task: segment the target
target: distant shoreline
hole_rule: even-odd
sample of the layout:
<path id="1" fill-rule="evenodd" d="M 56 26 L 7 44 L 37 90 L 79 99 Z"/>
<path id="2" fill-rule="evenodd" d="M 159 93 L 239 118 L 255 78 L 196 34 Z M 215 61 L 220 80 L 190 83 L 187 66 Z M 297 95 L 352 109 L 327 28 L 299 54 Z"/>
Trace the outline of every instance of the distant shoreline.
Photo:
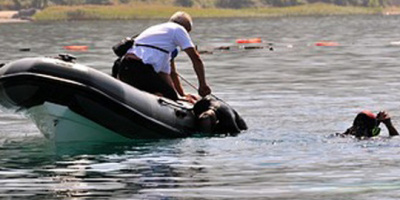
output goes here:
<path id="1" fill-rule="evenodd" d="M 167 18 L 173 13 L 179 10 L 185 11 L 191 14 L 195 18 L 220 18 L 243 17 L 280 17 L 303 16 L 319 16 L 342 15 L 383 14 L 385 9 L 381 8 L 361 7 L 339 6 L 328 4 L 317 3 L 315 4 L 311 4 L 299 6 L 285 7 L 246 8 L 242 9 L 231 9 L 179 7 L 166 5 L 123 5 L 101 6 L 90 5 L 82 6 L 59 6 L 49 7 L 34 15 L 33 18 L 38 21 L 71 20 L 120 20 L 143 19 L 163 19 Z"/>
<path id="2" fill-rule="evenodd" d="M 383 12 L 384 15 L 400 15 L 400 7 L 391 7 L 384 9 Z"/>
<path id="3" fill-rule="evenodd" d="M 188 8 L 164 5 L 137 5 L 133 6 L 129 5 L 97 6 L 90 5 L 82 6 L 53 6 L 36 13 L 31 20 L 22 19 L 18 18 L 14 19 L 13 16 L 19 11 L 0 11 L 0 23 L 13 23 L 35 21 L 63 21 L 86 20 L 121 20 L 144 19 L 163 19 L 167 18 L 174 12 L 181 10 L 188 12 L 195 18 L 221 18 L 244 17 L 285 17 L 308 16 L 322 16 L 345 15 L 366 15 L 370 14 L 393 15 L 400 15 L 400 7 L 376 8 L 361 7 L 339 6 L 328 4 L 317 3 L 308 5 L 288 7 L 281 7 L 234 9 L 200 8 Z"/>

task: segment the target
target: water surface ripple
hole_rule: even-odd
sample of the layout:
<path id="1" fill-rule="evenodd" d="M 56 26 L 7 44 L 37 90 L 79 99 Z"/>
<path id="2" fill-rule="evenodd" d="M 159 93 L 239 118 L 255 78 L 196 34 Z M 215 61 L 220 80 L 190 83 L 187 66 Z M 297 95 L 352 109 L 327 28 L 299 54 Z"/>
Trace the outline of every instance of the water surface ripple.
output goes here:
<path id="1" fill-rule="evenodd" d="M 387 131 L 383 129 L 382 136 L 371 140 L 331 137 L 332 133 L 344 131 L 351 123 L 357 112 L 364 109 L 369 109 L 375 112 L 384 109 L 390 111 L 395 126 L 400 126 L 399 94 L 399 71 L 400 35 L 399 16 L 344 16 L 340 17 L 325 17 L 226 19 L 212 19 L 196 20 L 192 36 L 199 49 L 212 51 L 214 47 L 234 45 L 235 39 L 261 37 L 266 43 L 273 43 L 274 52 L 267 49 L 245 50 L 241 48 L 201 55 L 206 65 L 206 73 L 215 95 L 225 100 L 239 111 L 248 122 L 249 130 L 237 136 L 143 141 L 128 143 L 72 143 L 54 144 L 44 139 L 33 124 L 22 116 L 5 111 L 0 111 L 0 198 L 54 199 L 58 198 L 162 199 L 339 199 L 366 200 L 399 199 L 400 183 L 399 175 L 400 149 L 400 138 L 387 138 Z M 56 22 L 0 25 L 0 63 L 20 58 L 34 56 L 52 56 L 65 51 L 63 45 L 89 45 L 89 50 L 85 52 L 68 52 L 78 57 L 78 62 L 88 65 L 107 73 L 114 59 L 110 47 L 122 38 L 136 33 L 153 24 L 161 22 L 157 20 Z M 197 83 L 189 61 L 182 52 L 177 59 L 178 69 L 190 82 Z M 316 47 L 315 42 L 324 40 L 334 41 L 341 45 L 334 47 Z M 31 48 L 30 52 L 20 52 L 21 48 Z"/>

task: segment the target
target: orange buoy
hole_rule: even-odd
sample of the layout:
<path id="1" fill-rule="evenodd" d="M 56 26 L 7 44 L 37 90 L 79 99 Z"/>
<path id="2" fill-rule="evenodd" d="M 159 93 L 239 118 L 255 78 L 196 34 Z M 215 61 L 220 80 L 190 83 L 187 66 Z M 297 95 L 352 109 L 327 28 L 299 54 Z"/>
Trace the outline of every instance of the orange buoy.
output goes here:
<path id="1" fill-rule="evenodd" d="M 64 46 L 64 49 L 72 51 L 86 51 L 88 50 L 88 46 L 70 45 L 72 46 Z"/>
<path id="2" fill-rule="evenodd" d="M 251 38 L 249 39 L 238 39 L 237 38 L 236 43 L 260 43 L 262 42 L 261 38 Z"/>
<path id="3" fill-rule="evenodd" d="M 317 42 L 316 41 L 315 46 L 339 46 L 339 43 L 335 42 L 323 41 L 319 42 Z"/>

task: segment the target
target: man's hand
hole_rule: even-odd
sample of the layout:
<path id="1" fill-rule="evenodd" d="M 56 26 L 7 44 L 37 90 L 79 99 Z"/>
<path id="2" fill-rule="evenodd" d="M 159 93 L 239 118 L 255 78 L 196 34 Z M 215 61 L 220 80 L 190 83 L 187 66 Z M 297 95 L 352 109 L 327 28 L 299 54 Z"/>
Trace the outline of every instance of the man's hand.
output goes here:
<path id="1" fill-rule="evenodd" d="M 195 95 L 191 94 L 185 94 L 184 96 L 184 100 L 189 102 L 193 104 L 195 104 L 199 99 L 199 97 Z"/>
<path id="2" fill-rule="evenodd" d="M 211 94 L 211 88 L 206 84 L 202 85 L 201 84 L 198 90 L 199 95 L 203 97 L 208 95 Z"/>

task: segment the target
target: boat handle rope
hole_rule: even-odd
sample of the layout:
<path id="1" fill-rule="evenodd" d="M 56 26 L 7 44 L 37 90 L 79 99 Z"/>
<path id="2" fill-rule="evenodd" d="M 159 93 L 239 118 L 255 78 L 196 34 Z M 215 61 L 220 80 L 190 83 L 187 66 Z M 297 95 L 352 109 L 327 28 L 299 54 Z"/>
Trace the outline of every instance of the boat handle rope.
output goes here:
<path id="1" fill-rule="evenodd" d="M 195 90 L 197 90 L 196 86 L 183 77 L 183 76 L 178 73 L 177 73 L 179 77 L 191 87 Z M 220 98 L 213 94 L 211 94 L 209 95 L 216 99 L 220 101 L 225 103 L 225 104 L 229 105 L 229 104 Z"/>

